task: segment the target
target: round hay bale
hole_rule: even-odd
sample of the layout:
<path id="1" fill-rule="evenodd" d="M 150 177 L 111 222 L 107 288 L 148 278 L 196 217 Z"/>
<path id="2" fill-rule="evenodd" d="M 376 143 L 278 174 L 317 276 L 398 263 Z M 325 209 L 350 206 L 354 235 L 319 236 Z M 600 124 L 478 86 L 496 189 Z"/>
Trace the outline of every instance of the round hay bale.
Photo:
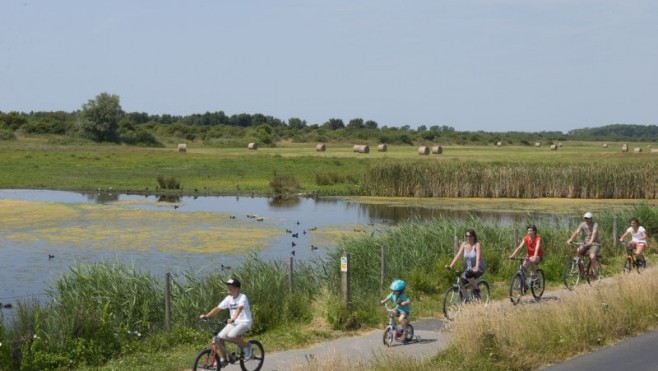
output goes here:
<path id="1" fill-rule="evenodd" d="M 627 144 L 623 144 L 622 147 L 622 152 L 628 152 L 628 146 Z"/>
<path id="2" fill-rule="evenodd" d="M 378 151 L 381 152 L 387 152 L 387 144 L 379 144 L 377 148 Z"/>
<path id="3" fill-rule="evenodd" d="M 352 148 L 353 152 L 357 152 L 358 154 L 361 145 L 356 144 L 352 146 L 354 147 Z"/>
<path id="4" fill-rule="evenodd" d="M 658 153 L 658 149 L 652 149 L 651 148 L 650 153 Z"/>
<path id="5" fill-rule="evenodd" d="M 557 150 L 558 148 L 559 147 L 555 144 L 553 144 L 550 146 L 550 150 Z"/>
<path id="6" fill-rule="evenodd" d="M 634 153 L 641 153 L 642 151 L 642 149 L 638 147 L 637 147 L 635 148 L 634 149 Z"/>
<path id="7" fill-rule="evenodd" d="M 442 154 L 443 152 L 443 150 L 441 146 L 433 146 L 431 150 L 431 153 L 434 154 Z"/>
<path id="8" fill-rule="evenodd" d="M 256 150 L 257 148 L 257 144 L 253 142 L 248 144 L 248 149 L 251 150 Z"/>
<path id="9" fill-rule="evenodd" d="M 605 142 L 602 146 L 604 147 L 602 148 L 608 148 L 608 144 L 606 143 Z"/>
<path id="10" fill-rule="evenodd" d="M 500 141 L 499 140 L 496 144 L 497 147 L 502 147 L 502 142 Z"/>
<path id="11" fill-rule="evenodd" d="M 360 145 L 359 148 L 358 152 L 361 153 L 368 154 L 370 150 L 368 145 Z"/>
<path id="12" fill-rule="evenodd" d="M 316 151 L 318 152 L 322 152 L 326 151 L 326 145 L 322 143 L 321 144 L 317 144 L 316 147 Z"/>
<path id="13" fill-rule="evenodd" d="M 536 147 L 541 147 L 541 143 L 539 142 L 535 142 L 534 145 Z"/>
<path id="14" fill-rule="evenodd" d="M 427 146 L 420 146 L 418 149 L 418 154 L 422 156 L 425 155 L 429 155 L 430 151 L 430 148 Z"/>
<path id="15" fill-rule="evenodd" d="M 186 153 L 187 152 L 187 148 L 185 143 L 181 143 L 183 144 L 178 144 L 178 151 L 182 153 Z"/>
<path id="16" fill-rule="evenodd" d="M 558 143 L 558 148 L 560 148 L 564 145 L 562 143 Z"/>

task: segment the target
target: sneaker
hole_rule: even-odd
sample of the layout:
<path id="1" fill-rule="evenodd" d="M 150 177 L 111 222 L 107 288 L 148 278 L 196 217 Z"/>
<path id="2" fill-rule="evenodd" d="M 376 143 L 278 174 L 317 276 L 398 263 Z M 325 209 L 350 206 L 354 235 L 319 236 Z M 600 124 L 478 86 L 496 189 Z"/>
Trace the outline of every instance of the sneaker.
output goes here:
<path id="1" fill-rule="evenodd" d="M 227 367 L 229 363 L 228 360 L 222 359 L 220 359 L 220 363 L 219 365 L 220 367 L 218 368 L 223 368 Z"/>
<path id="2" fill-rule="evenodd" d="M 473 298 L 478 299 L 482 298 L 481 297 L 481 291 L 478 289 L 474 289 L 473 292 Z"/>
<path id="3" fill-rule="evenodd" d="M 246 360 L 247 360 L 251 359 L 252 355 L 252 346 L 249 342 L 246 347 L 243 350 L 243 359 Z"/>

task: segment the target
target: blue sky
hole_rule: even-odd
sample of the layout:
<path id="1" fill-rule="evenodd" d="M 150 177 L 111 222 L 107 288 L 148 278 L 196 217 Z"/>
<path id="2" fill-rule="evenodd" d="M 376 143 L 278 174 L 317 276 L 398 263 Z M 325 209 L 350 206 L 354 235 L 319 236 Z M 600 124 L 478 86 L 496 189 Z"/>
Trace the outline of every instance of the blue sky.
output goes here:
<path id="1" fill-rule="evenodd" d="M 286 120 L 294 116 L 319 125 L 331 118 L 375 120 L 381 126 L 447 125 L 463 131 L 560 131 L 619 123 L 658 125 L 658 0 L 455 0 L 451 1 L 283 0 L 191 0 L 187 1 L 131 0 L 96 1 L 88 0 L 1 0 L 0 5 L 0 111 L 74 111 L 103 91 L 119 95 L 124 111 L 182 115 L 218 111 L 228 114 L 261 113 Z"/>

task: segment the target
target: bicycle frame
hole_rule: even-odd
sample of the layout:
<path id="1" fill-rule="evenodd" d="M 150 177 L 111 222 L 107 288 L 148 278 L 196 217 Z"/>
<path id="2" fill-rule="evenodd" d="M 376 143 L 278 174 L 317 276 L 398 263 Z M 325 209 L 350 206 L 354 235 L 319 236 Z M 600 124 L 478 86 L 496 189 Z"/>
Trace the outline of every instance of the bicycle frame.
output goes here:
<path id="1" fill-rule="evenodd" d="M 626 250 L 626 257 L 624 267 L 624 272 L 629 273 L 632 269 L 636 270 L 639 275 L 645 267 L 637 260 L 635 252 L 632 247 L 628 242 L 624 241 L 623 246 Z"/>
<path id="2" fill-rule="evenodd" d="M 593 280 L 597 282 L 601 280 L 602 276 L 602 269 L 599 261 L 597 273 L 593 273 L 591 267 L 591 261 L 588 256 L 583 253 L 583 255 L 578 254 L 584 243 L 580 242 L 576 243 L 571 241 L 571 245 L 578 247 L 575 254 L 566 264 L 563 273 L 563 280 L 567 288 L 571 290 L 579 283 L 581 279 L 586 279 L 589 285 Z M 583 261 L 587 257 L 587 264 Z"/>
<path id="3" fill-rule="evenodd" d="M 205 319 L 208 325 L 208 328 L 212 335 L 212 341 L 210 347 L 203 350 L 195 357 L 192 367 L 192 371 L 201 370 L 220 370 L 222 366 L 220 360 L 220 353 L 218 348 L 221 346 L 218 337 L 216 336 L 227 323 L 226 321 L 218 322 L 212 322 Z M 252 346 L 252 358 L 245 359 L 243 350 L 234 343 L 228 342 L 229 345 L 224 348 L 227 356 L 227 362 L 231 364 L 239 362 L 240 366 L 243 371 L 256 371 L 260 370 L 264 362 L 265 353 L 262 344 L 255 340 L 250 340 L 246 342 Z M 220 329 L 214 330 L 212 325 L 218 325 Z"/>
<path id="4" fill-rule="evenodd" d="M 517 260 L 521 261 L 518 270 L 512 278 L 510 286 L 510 300 L 515 305 L 519 303 L 521 298 L 527 291 L 529 288 L 535 300 L 540 300 L 544 290 L 544 274 L 542 270 L 536 267 L 537 276 L 533 280 L 529 280 L 526 276 L 526 271 L 524 264 L 527 258 L 509 258 L 512 260 Z"/>
<path id="5" fill-rule="evenodd" d="M 461 276 L 463 272 L 459 272 L 455 272 L 457 276 L 455 284 L 449 287 L 445 294 L 442 308 L 445 318 L 449 320 L 453 320 L 455 315 L 459 312 L 464 304 L 472 302 L 484 302 L 486 306 L 489 302 L 490 292 L 489 284 L 485 280 L 479 279 L 476 280 L 476 286 L 480 291 L 480 297 L 473 296 L 473 288 L 469 282 L 463 284 Z"/>
<path id="6" fill-rule="evenodd" d="M 385 305 L 385 309 L 387 310 L 389 319 L 388 325 L 387 325 L 383 334 L 383 343 L 391 348 L 394 342 L 404 343 L 408 343 L 414 339 L 414 329 L 410 322 L 406 327 L 407 332 L 404 338 L 399 338 L 403 331 L 402 328 L 397 326 L 396 323 L 397 309 L 388 307 L 388 305 Z"/>

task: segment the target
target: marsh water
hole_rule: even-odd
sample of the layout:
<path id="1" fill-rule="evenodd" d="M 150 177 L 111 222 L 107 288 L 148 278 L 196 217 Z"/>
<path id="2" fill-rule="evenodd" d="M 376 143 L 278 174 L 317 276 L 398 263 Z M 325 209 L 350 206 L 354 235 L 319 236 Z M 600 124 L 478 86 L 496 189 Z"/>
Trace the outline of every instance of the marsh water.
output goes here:
<path id="1" fill-rule="evenodd" d="M 40 190 L 0 190 L 0 303 L 14 302 L 23 298 L 44 297 L 44 291 L 60 275 L 77 263 L 127 262 L 156 276 L 169 272 L 207 272 L 236 265 L 248 253 L 257 254 L 265 259 L 310 259 L 322 256 L 328 249 L 335 248 L 345 236 L 373 236 L 401 222 L 446 218 L 463 220 L 475 217 L 486 223 L 509 224 L 535 218 L 547 219 L 559 223 L 564 221 L 564 217 L 550 213 L 531 214 L 518 211 L 481 211 L 476 208 L 467 209 L 444 208 L 439 204 L 370 202 L 362 199 L 338 198 L 302 198 L 278 201 L 269 198 L 248 196 L 166 197 L 119 194 L 110 191 L 89 193 Z"/>

